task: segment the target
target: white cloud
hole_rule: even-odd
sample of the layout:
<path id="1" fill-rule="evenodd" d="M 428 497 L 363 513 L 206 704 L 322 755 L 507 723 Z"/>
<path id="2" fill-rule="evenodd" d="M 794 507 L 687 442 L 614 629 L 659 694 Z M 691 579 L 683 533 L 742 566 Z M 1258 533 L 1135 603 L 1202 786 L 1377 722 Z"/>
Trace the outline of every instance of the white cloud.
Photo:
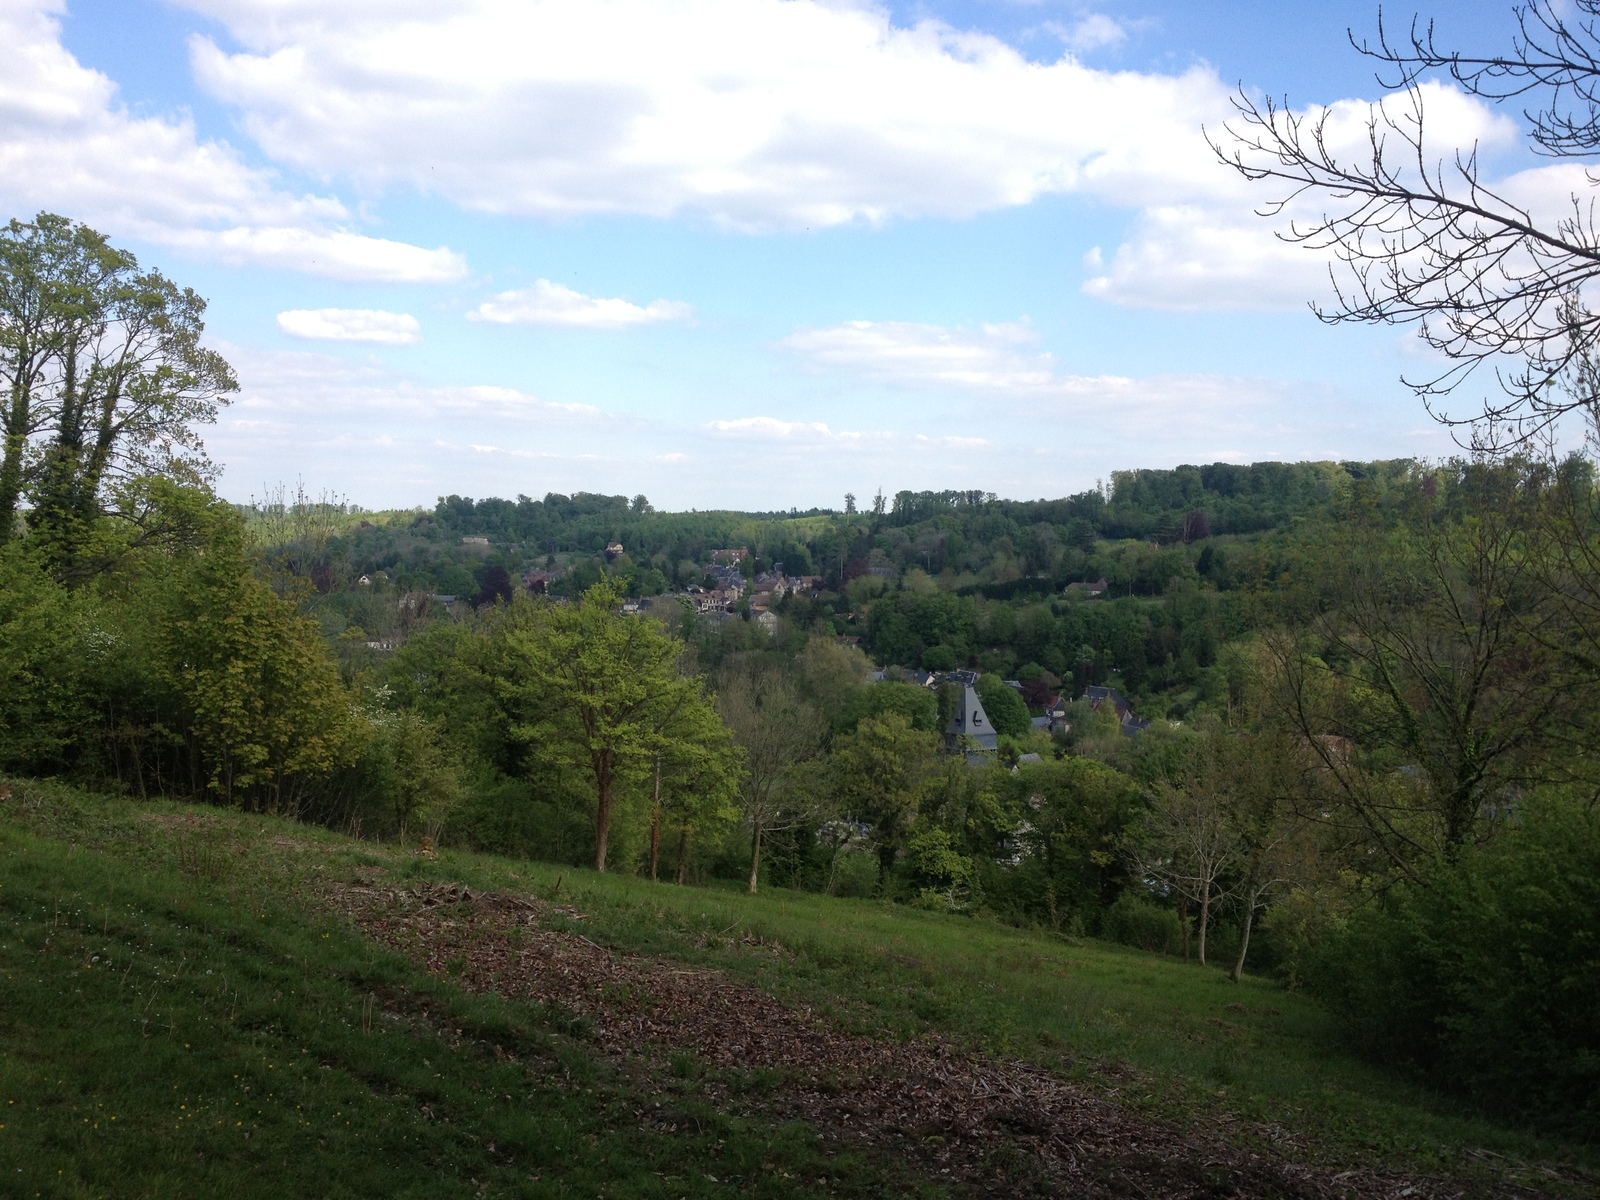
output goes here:
<path id="1" fill-rule="evenodd" d="M 1037 348 L 1038 335 L 1023 322 L 964 328 L 909 323 L 855 321 L 823 329 L 802 329 L 779 344 L 815 364 L 906 389 L 964 392 L 1011 402 L 1019 414 L 1104 418 L 1112 414 L 1149 422 L 1147 441 L 1176 436 L 1183 430 L 1256 427 L 1264 412 L 1281 408 L 1290 392 L 1281 382 L 1203 374 L 1170 374 L 1138 378 L 1116 375 L 1082 375 L 1060 372 L 1053 355 Z"/>
<path id="2" fill-rule="evenodd" d="M 761 440 L 814 441 L 859 440 L 863 435 L 857 432 L 833 432 L 825 422 L 792 422 L 764 416 L 709 421 L 707 428 L 722 434 Z"/>
<path id="3" fill-rule="evenodd" d="M 530 324 L 612 329 L 688 318 L 693 314 L 690 305 L 658 299 L 643 307 L 624 300 L 592 297 L 545 279 L 538 279 L 530 288 L 503 292 L 467 314 L 469 319 L 504 324 Z"/>
<path id="4" fill-rule="evenodd" d="M 1232 118 L 1231 87 L 1204 65 L 1175 74 L 1096 70 L 1075 57 L 1125 40 L 1128 27 L 1093 11 L 1058 30 L 1068 50 L 1058 62 L 1032 62 L 997 38 L 928 21 L 897 27 L 884 6 L 844 0 L 395 0 L 183 0 L 223 24 L 241 50 L 198 36 L 190 47 L 201 86 L 238 109 L 244 127 L 276 162 L 373 191 L 413 188 L 480 211 L 552 217 L 585 213 L 698 216 L 742 230 L 813 227 L 921 216 L 958 217 L 1075 192 L 1140 212 L 1127 245 L 1110 249 L 1111 267 L 1089 280 L 1089 294 L 1123 305 L 1180 308 L 1274 308 L 1305 301 L 1327 260 L 1317 252 L 1279 246 L 1253 209 L 1269 196 L 1217 162 L 1202 134 Z M 1442 159 L 1458 146 L 1505 144 L 1512 124 L 1456 89 L 1427 85 L 1428 121 Z M 1329 108 L 1333 148 L 1360 153 L 1367 106 L 1343 100 Z"/>
<path id="5" fill-rule="evenodd" d="M 904 322 L 853 321 L 822 329 L 800 329 L 779 344 L 819 366 L 841 369 L 877 380 L 908 386 L 930 385 L 1024 392 L 1048 391 L 1058 385 L 1053 356 L 1033 348 L 1038 336 L 1024 323 L 986 325 L 975 328 L 954 328 Z"/>
<path id="6" fill-rule="evenodd" d="M 1276 236 L 1293 222 L 1301 228 L 1313 227 L 1326 212 L 1348 211 L 1348 203 L 1309 193 L 1268 221 L 1256 215 L 1255 207 L 1280 198 L 1287 187 L 1268 181 L 1254 186 L 1230 170 L 1210 193 L 1178 191 L 1172 200 L 1145 204 L 1135 221 L 1128 241 L 1117 247 L 1107 268 L 1102 250 L 1095 248 L 1084 264 L 1095 273 L 1082 285 L 1085 293 L 1126 307 L 1180 310 L 1277 310 L 1303 308 L 1310 301 L 1332 299 L 1329 250 L 1285 241 Z M 1423 159 L 1447 161 L 1457 147 L 1477 147 L 1486 152 L 1502 151 L 1516 142 L 1515 126 L 1506 116 L 1453 88 L 1430 83 L 1421 88 L 1427 136 Z M 1329 106 L 1308 108 L 1296 114 L 1307 134 L 1325 114 L 1324 145 L 1336 159 L 1358 167 L 1371 161 L 1368 122 L 1371 110 L 1365 102 L 1345 100 Z M 1570 208 L 1571 196 L 1582 189 L 1583 167 L 1568 164 L 1520 174 L 1509 180 L 1508 196 L 1535 209 Z M 1391 135 L 1386 144 L 1392 168 L 1403 178 L 1415 171 L 1415 150 L 1408 162 L 1402 140 Z M 1391 112 L 1404 126 L 1406 110 L 1391 103 Z M 1227 147 L 1226 131 L 1213 124 L 1214 134 Z"/>
<path id="7" fill-rule="evenodd" d="M 1098 246 L 1086 257 L 1085 266 L 1095 273 L 1083 285 L 1084 293 L 1125 307 L 1198 311 L 1223 309 L 1264 311 L 1304 308 L 1310 300 L 1324 298 L 1329 290 L 1328 261 L 1323 255 L 1280 240 L 1271 227 L 1248 212 L 1234 213 L 1198 205 L 1148 207 L 1136 220 L 1130 240 L 1117 247 L 1108 268 Z"/>
<path id="8" fill-rule="evenodd" d="M 1068 56 L 1055 63 L 1032 63 L 1001 40 L 928 21 L 905 29 L 875 5 L 809 0 L 437 0 L 431 3 L 377 4 L 357 0 L 186 0 L 221 23 L 245 49 L 231 53 L 203 36 L 190 44 L 201 85 L 240 110 L 244 125 L 274 160 L 366 188 L 415 187 L 477 210 L 540 215 L 612 212 L 665 216 L 694 212 L 738 228 L 804 227 L 922 215 L 962 216 L 1068 191 L 1147 199 L 1222 187 L 1222 175 L 1200 135 L 1201 121 L 1226 117 L 1228 89 L 1208 67 L 1170 75 L 1094 71 Z M 1073 33 L 1081 47 L 1110 44 L 1119 28 L 1107 18 L 1090 16 Z"/>
<path id="9" fill-rule="evenodd" d="M 1084 16 L 1061 31 L 1065 44 L 1075 53 L 1081 54 L 1120 44 L 1127 38 L 1127 32 L 1121 24 L 1104 14 L 1092 13 Z"/>
<path id="10" fill-rule="evenodd" d="M 603 429 L 620 425 L 622 420 L 589 404 L 552 402 L 515 388 L 466 384 L 440 385 L 423 383 L 379 365 L 300 351 L 265 351 L 235 344 L 217 347 L 236 368 L 242 386 L 231 408 L 275 419 L 318 417 L 371 419 L 385 424 L 438 419 L 453 422 L 482 419 L 519 425 L 535 424 L 547 427 Z"/>
<path id="11" fill-rule="evenodd" d="M 412 345 L 420 342 L 420 326 L 416 318 L 409 314 L 375 310 L 329 309 L 293 310 L 278 313 L 277 324 L 284 333 L 297 338 L 371 343 L 391 345 Z"/>
<path id="12" fill-rule="evenodd" d="M 0 44 L 7 48 L 0 85 L 0 205 L 18 214 L 53 208 L 119 237 L 137 237 L 227 262 L 286 267 L 344 279 L 438 282 L 465 274 L 464 259 L 445 248 L 428 249 L 350 231 L 350 212 L 335 198 L 286 192 L 271 173 L 248 166 L 230 146 L 199 140 L 191 119 L 135 116 L 119 103 L 113 81 L 83 66 L 61 45 L 59 19 L 65 0 L 5 0 L 0 5 Z"/>

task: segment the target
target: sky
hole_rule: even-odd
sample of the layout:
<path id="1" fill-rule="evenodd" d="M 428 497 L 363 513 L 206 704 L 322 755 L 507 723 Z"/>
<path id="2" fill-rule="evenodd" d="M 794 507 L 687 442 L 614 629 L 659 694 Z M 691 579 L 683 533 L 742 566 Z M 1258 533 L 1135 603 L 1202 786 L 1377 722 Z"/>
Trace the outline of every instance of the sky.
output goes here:
<path id="1" fill-rule="evenodd" d="M 1410 330 L 1324 325 L 1308 309 L 1329 287 L 1321 252 L 1281 243 L 1255 209 L 1276 197 L 1217 163 L 1204 137 L 1222 130 L 1236 88 L 1286 99 L 1297 112 L 1331 106 L 1346 136 L 1381 89 L 1346 37 L 1376 32 L 1376 4 L 1305 0 L 958 0 L 884 4 L 827 0 L 0 0 L 0 217 L 56 211 L 86 222 L 208 300 L 207 338 L 237 369 L 241 387 L 205 437 L 224 496 L 241 502 L 294 482 L 373 508 L 431 505 L 439 495 L 645 494 L 659 509 L 842 507 L 844 495 L 956 487 L 1028 499 L 1082 491 L 1122 469 L 1208 462 L 1444 456 L 1453 445 L 1399 378 L 1429 366 Z M 1492 173 L 1551 199 L 1571 194 L 1571 168 L 1526 161 L 1511 116 L 1439 87 L 1427 100 L 1442 139 L 1482 146 Z M 1509 43 L 1510 0 L 1454 0 L 1437 6 L 1441 42 L 1493 50 Z"/>

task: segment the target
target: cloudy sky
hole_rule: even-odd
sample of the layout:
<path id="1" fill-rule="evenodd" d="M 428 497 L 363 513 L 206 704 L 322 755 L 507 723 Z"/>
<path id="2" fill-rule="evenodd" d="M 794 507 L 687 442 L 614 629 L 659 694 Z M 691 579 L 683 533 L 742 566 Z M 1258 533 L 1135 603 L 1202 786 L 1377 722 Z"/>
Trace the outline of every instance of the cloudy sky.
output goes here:
<path id="1" fill-rule="evenodd" d="M 1344 36 L 1375 29 L 1375 3 L 1262 0 L 292 0 L 0 0 L 0 212 L 24 217 L 45 208 L 87 221 L 210 299 L 209 338 L 237 367 L 243 388 L 208 438 L 227 496 L 241 500 L 295 477 L 373 507 L 432 503 L 440 493 L 644 492 L 660 507 L 804 508 L 902 488 L 982 488 L 1017 497 L 1065 495 L 1125 467 L 1216 461 L 1438 455 L 1451 445 L 1396 379 L 1419 358 L 1404 330 L 1323 327 L 1305 309 L 1327 278 L 1316 253 L 1280 245 L 1252 208 L 1268 198 L 1216 164 L 1201 134 L 1226 120 L 1234 87 L 1287 96 L 1296 109 L 1375 98 L 1372 73 Z M 1442 90 L 1430 97 L 1430 116 L 1531 187 L 1565 195 L 1562 168 L 1528 169 L 1507 118 Z M 1510 0 L 1453 0 L 1436 5 L 1443 41 L 1490 49 L 1506 45 Z"/>

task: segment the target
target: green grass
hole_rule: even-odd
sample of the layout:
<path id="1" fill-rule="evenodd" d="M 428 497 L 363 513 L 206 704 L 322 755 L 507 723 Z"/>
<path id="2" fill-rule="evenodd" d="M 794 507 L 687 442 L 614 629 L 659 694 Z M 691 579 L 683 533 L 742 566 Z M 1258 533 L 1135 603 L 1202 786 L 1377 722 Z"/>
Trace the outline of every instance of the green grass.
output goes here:
<path id="1" fill-rule="evenodd" d="M 242 823 L 198 852 L 191 832 L 181 868 L 175 835 L 59 808 L 49 815 L 55 837 L 0 825 L 0 1195 L 63 1197 L 329 1197 L 807 1195 L 825 1175 L 832 1195 L 922 1194 L 924 1189 L 867 1160 L 824 1157 L 808 1130 L 727 1118 L 697 1098 L 694 1080 L 620 1079 L 592 1054 L 564 1014 L 463 995 L 329 922 L 285 904 L 283 867 L 308 857 L 272 846 L 266 837 L 304 834 L 277 822 Z"/>
<path id="2" fill-rule="evenodd" d="M 1176 1120 L 1199 1114 L 1288 1130 L 1310 1158 L 1331 1162 L 1386 1163 L 1403 1170 L 1458 1170 L 1469 1149 L 1526 1161 L 1597 1165 L 1592 1148 L 1567 1146 L 1486 1120 L 1462 1105 L 1397 1078 L 1342 1051 L 1331 1017 L 1312 999 L 1251 975 L 1234 985 L 1225 972 L 1090 939 L 1079 940 L 883 903 L 776 890 L 752 898 L 735 890 L 684 889 L 626 877 L 447 853 L 428 873 L 485 887 L 549 889 L 559 877 L 563 896 L 591 917 L 582 926 L 589 937 L 621 949 L 661 954 L 719 967 L 797 1003 L 810 1004 L 857 1031 L 906 1038 L 935 1030 L 997 1055 L 1046 1062 L 1153 1115 Z"/>
<path id="3" fill-rule="evenodd" d="M 831 1160 L 808 1130 L 719 1115 L 698 1099 L 694 1064 L 666 1061 L 652 1078 L 621 1078 L 592 1053 L 568 1014 L 462 995 L 301 903 L 317 879 L 445 880 L 559 898 L 588 915 L 577 929 L 603 945 L 718 967 L 859 1032 L 905 1039 L 929 1032 L 1000 1055 L 1046 1062 L 1153 1116 L 1211 1121 L 1241 1144 L 1287 1136 L 1305 1159 L 1448 1173 L 1491 1190 L 1498 1179 L 1540 1183 L 1540 1165 L 1593 1170 L 1595 1154 L 1497 1125 L 1341 1053 L 1326 1015 L 1311 1000 L 1255 978 L 1233 986 L 1221 972 L 1109 945 L 865 901 L 774 891 L 755 897 L 446 850 L 437 861 L 277 820 L 167 804 L 136 805 L 30 784 L 31 802 L 0 810 L 0 1125 L 0 1190 L 24 1180 L 43 1195 L 204 1196 L 226 1189 L 249 1195 L 800 1195 L 824 1175 L 833 1195 L 925 1191 L 895 1163 Z M 663 1097 L 681 1132 L 669 1136 L 654 1115 Z M 1493 1169 L 1475 1163 L 1483 1150 L 1502 1157 Z"/>

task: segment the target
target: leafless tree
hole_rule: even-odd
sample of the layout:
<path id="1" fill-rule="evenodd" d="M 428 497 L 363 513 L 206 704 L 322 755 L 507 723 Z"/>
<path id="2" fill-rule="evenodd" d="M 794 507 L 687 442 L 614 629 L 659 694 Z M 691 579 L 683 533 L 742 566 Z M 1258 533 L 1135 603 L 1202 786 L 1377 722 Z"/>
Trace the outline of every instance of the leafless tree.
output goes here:
<path id="1" fill-rule="evenodd" d="M 1424 341 L 1448 360 L 1440 371 L 1407 380 L 1438 419 L 1469 432 L 1473 445 L 1528 443 L 1575 409 L 1596 413 L 1593 390 L 1566 386 L 1600 348 L 1600 313 L 1594 309 L 1591 284 L 1600 272 L 1600 237 L 1593 192 L 1572 193 L 1562 215 L 1536 213 L 1485 178 L 1477 147 L 1444 147 L 1427 135 L 1424 83 L 1444 78 L 1491 104 L 1521 104 L 1527 141 L 1535 154 L 1582 161 L 1600 153 L 1600 0 L 1532 0 L 1516 10 L 1519 30 L 1507 55 L 1472 56 L 1438 46 L 1433 25 L 1414 20 L 1405 37 L 1393 37 L 1380 16 L 1376 42 L 1351 40 L 1357 50 L 1375 60 L 1386 96 L 1368 109 L 1360 148 L 1348 151 L 1335 112 L 1326 108 L 1297 115 L 1285 102 L 1255 99 L 1241 91 L 1234 102 L 1240 118 L 1211 140 L 1216 154 L 1248 179 L 1278 184 L 1279 196 L 1259 209 L 1263 216 L 1288 218 L 1280 238 L 1333 253 L 1334 303 L 1312 307 L 1324 321 L 1415 325 Z M 1485 399 L 1481 410 L 1452 417 L 1440 403 L 1486 362 L 1492 365 L 1503 394 Z"/>

